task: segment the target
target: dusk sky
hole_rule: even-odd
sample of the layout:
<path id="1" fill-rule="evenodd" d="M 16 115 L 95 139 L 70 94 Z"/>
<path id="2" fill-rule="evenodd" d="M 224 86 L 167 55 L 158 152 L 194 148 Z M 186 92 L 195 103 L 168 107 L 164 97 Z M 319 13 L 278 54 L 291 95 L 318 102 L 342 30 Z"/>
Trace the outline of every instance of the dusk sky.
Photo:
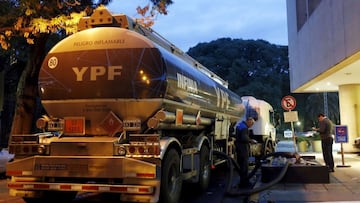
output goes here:
<path id="1" fill-rule="evenodd" d="M 156 19 L 155 24 L 152 28 L 161 35 L 184 51 L 188 51 L 189 48 L 193 47 L 202 42 L 209 42 L 218 38 L 229 37 L 233 39 L 263 39 L 273 44 L 284 45 L 288 45 L 287 32 L 286 7 L 286 0 L 190 0 L 173 0 L 174 3 L 168 7 L 168 15 L 158 15 Z M 149 0 L 113 0 L 108 9 L 114 14 L 124 13 L 131 17 L 139 17 L 136 12 L 136 6 L 144 6 L 148 4 Z"/>

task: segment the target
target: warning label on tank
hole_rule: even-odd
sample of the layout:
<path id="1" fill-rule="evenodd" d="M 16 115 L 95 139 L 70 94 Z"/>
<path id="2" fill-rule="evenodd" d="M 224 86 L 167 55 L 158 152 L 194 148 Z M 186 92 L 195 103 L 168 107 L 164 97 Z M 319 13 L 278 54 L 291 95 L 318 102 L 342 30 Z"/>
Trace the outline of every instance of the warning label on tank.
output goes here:
<path id="1" fill-rule="evenodd" d="M 122 132 L 123 128 L 123 123 L 113 112 L 109 112 L 109 113 L 101 123 L 100 125 L 103 129 L 109 133 L 109 135 L 113 136 L 118 132 Z"/>

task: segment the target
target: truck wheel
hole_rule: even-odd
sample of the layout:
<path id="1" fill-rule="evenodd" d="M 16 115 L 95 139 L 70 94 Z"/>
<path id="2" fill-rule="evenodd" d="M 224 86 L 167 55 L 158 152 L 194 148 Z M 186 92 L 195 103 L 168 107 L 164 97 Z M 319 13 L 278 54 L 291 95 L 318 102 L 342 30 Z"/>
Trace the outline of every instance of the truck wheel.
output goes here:
<path id="1" fill-rule="evenodd" d="M 264 155 L 266 155 L 274 152 L 275 151 L 274 147 L 271 142 L 267 142 L 264 148 Z"/>
<path id="2" fill-rule="evenodd" d="M 211 173 L 210 166 L 210 162 L 209 157 L 210 151 L 208 147 L 204 145 L 201 149 L 200 152 L 200 163 L 199 176 L 199 180 L 198 184 L 199 188 L 202 192 L 207 190 L 210 180 Z"/>
<path id="3" fill-rule="evenodd" d="M 170 149 L 164 159 L 162 163 L 161 183 L 160 192 L 160 201 L 164 203 L 177 203 L 179 200 L 181 192 L 182 184 L 182 179 L 180 169 L 180 159 L 179 155 L 176 151 L 175 149 Z"/>

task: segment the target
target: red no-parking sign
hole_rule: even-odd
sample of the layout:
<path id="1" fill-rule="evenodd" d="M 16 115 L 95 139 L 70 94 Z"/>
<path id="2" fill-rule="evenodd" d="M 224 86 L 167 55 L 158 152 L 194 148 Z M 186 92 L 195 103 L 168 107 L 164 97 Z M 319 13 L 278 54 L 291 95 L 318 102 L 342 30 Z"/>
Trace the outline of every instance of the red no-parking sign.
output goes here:
<path id="1" fill-rule="evenodd" d="M 293 97 L 289 95 L 284 97 L 283 97 L 281 101 L 281 105 L 284 110 L 289 110 L 287 111 L 293 110 L 296 106 L 296 99 Z"/>

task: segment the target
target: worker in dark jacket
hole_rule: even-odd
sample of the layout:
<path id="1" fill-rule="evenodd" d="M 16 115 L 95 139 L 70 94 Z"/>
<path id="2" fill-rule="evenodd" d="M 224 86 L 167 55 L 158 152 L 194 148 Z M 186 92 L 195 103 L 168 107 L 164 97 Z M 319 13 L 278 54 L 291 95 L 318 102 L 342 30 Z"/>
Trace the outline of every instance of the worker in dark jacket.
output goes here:
<path id="1" fill-rule="evenodd" d="M 319 124 L 319 128 L 315 128 L 316 131 L 319 132 L 321 139 L 323 158 L 325 163 L 329 170 L 329 172 L 334 172 L 334 163 L 332 151 L 333 141 L 332 133 L 333 131 L 333 125 L 331 121 L 324 114 L 320 113 L 318 116 Z"/>
<path id="2" fill-rule="evenodd" d="M 255 121 L 252 117 L 248 117 L 245 121 L 240 122 L 236 125 L 235 138 L 236 138 L 235 142 L 237 157 L 237 161 L 240 168 L 240 187 L 246 187 L 250 186 L 250 183 L 248 177 L 248 167 L 250 148 L 249 144 L 255 142 L 257 142 L 249 138 L 249 128 L 252 127 Z"/>

